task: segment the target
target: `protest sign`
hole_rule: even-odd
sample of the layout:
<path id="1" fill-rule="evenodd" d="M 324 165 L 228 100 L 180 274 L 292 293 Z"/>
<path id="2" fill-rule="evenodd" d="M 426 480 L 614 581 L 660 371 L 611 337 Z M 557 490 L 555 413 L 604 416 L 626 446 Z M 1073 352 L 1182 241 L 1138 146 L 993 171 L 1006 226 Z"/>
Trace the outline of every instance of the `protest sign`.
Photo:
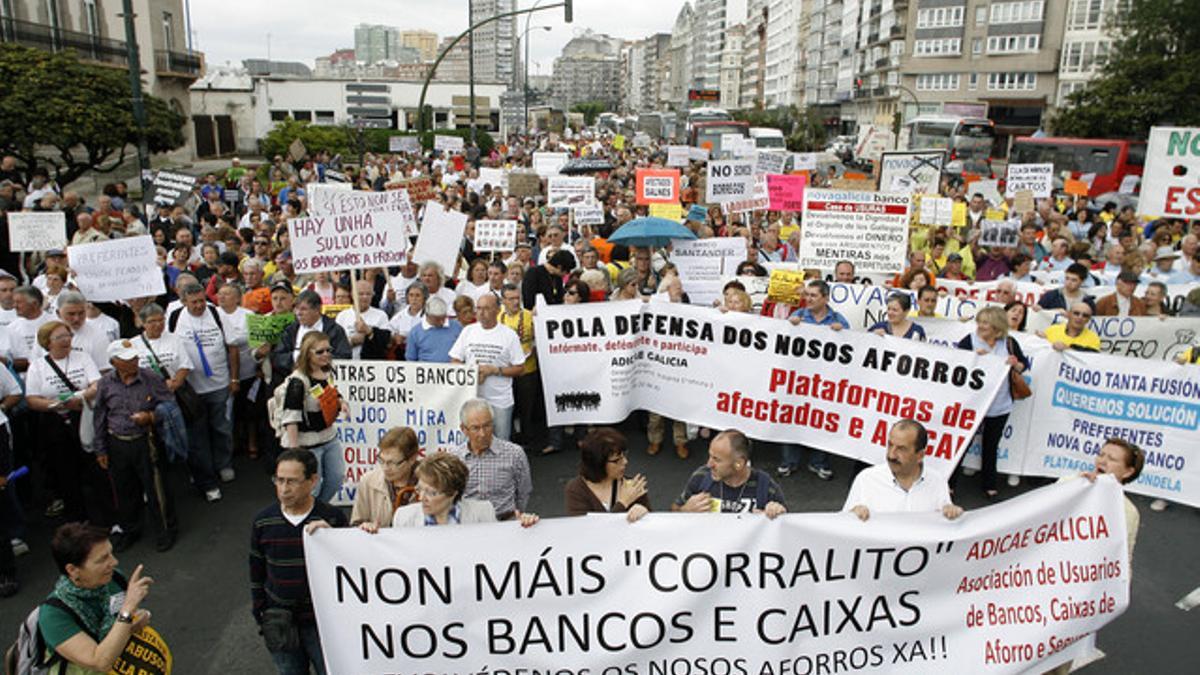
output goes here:
<path id="1" fill-rule="evenodd" d="M 1015 247 L 1019 241 L 1020 220 L 991 220 L 985 219 L 980 221 L 981 233 L 978 245 L 985 247 Z"/>
<path id="2" fill-rule="evenodd" d="M 935 194 L 940 192 L 940 181 L 945 159 L 945 152 L 941 150 L 917 150 L 913 151 L 883 152 L 881 161 L 879 189 L 883 191 L 896 192 L 917 192 Z"/>
<path id="3" fill-rule="evenodd" d="M 612 143 L 612 147 L 617 150 L 623 150 L 625 147 L 625 143 L 626 139 L 624 135 L 618 134 L 613 137 Z"/>
<path id="4" fill-rule="evenodd" d="M 1006 189 L 1005 196 L 1012 197 L 1022 190 L 1030 190 L 1035 198 L 1047 198 L 1051 196 L 1053 185 L 1053 163 L 1037 163 L 1035 164 L 1009 164 L 1007 168 Z"/>
<path id="5" fill-rule="evenodd" d="M 248 337 L 248 346 L 252 349 L 256 349 L 264 344 L 274 345 L 278 343 L 285 329 L 296 320 L 295 315 L 291 312 L 284 314 L 256 314 L 250 313 L 246 315 L 246 326 Z"/>
<path id="6" fill-rule="evenodd" d="M 158 265 L 156 248 L 151 236 L 143 235 L 77 245 L 67 246 L 68 265 L 75 274 L 74 283 L 89 301 L 95 302 L 124 300 L 162 295 L 166 291 L 162 269 Z"/>
<path id="7" fill-rule="evenodd" d="M 517 238 L 518 224 L 516 220 L 476 220 L 475 228 L 474 250 L 479 253 L 498 252 L 506 252 L 514 250 Z"/>
<path id="8" fill-rule="evenodd" d="M 319 186 L 315 193 L 309 195 L 309 205 L 308 212 L 310 216 L 339 216 L 354 213 L 394 213 L 403 221 L 410 234 L 416 230 L 410 197 L 406 190 L 390 190 L 379 192 L 356 191 L 335 189 Z"/>
<path id="9" fill-rule="evenodd" d="M 967 298 L 992 302 L 998 302 L 999 286 L 1003 283 L 1014 283 L 1014 299 L 1030 306 L 1036 304 L 1044 292 L 1051 288 L 1032 282 L 1013 282 L 1009 280 L 999 280 L 983 282 L 960 281 L 938 278 L 935 283 L 939 290 L 944 289 L 958 298 Z"/>
<path id="10" fill-rule="evenodd" d="M 804 195 L 803 227 L 798 255 L 800 266 L 806 268 L 832 269 L 839 260 L 850 260 L 860 272 L 899 273 L 903 271 L 907 253 L 909 214 L 913 196 L 906 194 L 848 191 L 809 188 Z"/>
<path id="11" fill-rule="evenodd" d="M 860 159 L 871 160 L 880 160 L 884 152 L 895 148 L 895 134 L 888 128 L 880 125 L 866 124 L 859 126 L 855 152 L 855 156 Z"/>
<path id="12" fill-rule="evenodd" d="M 171 675 L 173 668 L 173 655 L 161 634 L 151 626 L 144 625 L 133 633 L 109 671 L 113 673 L 126 673 L 140 675 Z"/>
<path id="13" fill-rule="evenodd" d="M 508 176 L 508 192 L 509 196 L 522 198 L 529 197 L 540 197 L 542 193 L 541 182 L 541 178 L 537 173 L 521 172 L 510 172 Z"/>
<path id="14" fill-rule="evenodd" d="M 356 528 L 323 529 L 304 535 L 305 566 L 327 667 L 330 673 L 395 673 L 409 673 L 621 673 L 647 675 L 829 674 L 868 671 L 907 675 L 938 673 L 1041 673 L 1086 652 L 1091 635 L 1128 609 L 1131 577 L 1120 487 L 1108 476 L 1093 484 L 1082 480 L 1042 488 L 951 522 L 936 513 L 873 513 L 866 523 L 849 513 L 787 514 L 773 520 L 729 514 L 649 514 L 632 527 L 620 513 L 544 520 L 527 530 L 512 522 L 382 530 L 373 536 Z M 715 507 L 742 510 L 748 499 L 718 498 Z"/>
<path id="15" fill-rule="evenodd" d="M 1099 335 L 1101 344 L 1100 352 L 1130 358 L 1172 361 L 1198 341 L 1200 326 L 1194 319 L 1184 318 L 1094 316 L 1090 319 L 1088 327 Z M 1025 331 L 1029 333 L 1043 331 L 1053 324 L 1066 322 L 1066 316 L 1059 312 L 1046 310 L 1028 312 Z"/>
<path id="16" fill-rule="evenodd" d="M 324 171 L 324 180 L 328 183 L 338 183 L 349 184 L 349 177 L 344 173 L 340 171 L 328 168 Z"/>
<path id="17" fill-rule="evenodd" d="M 683 209 L 681 205 L 676 203 L 655 203 L 649 205 L 649 216 L 654 217 L 663 218 L 668 220 L 683 221 Z"/>
<path id="18" fill-rule="evenodd" d="M 161 170 L 155 174 L 153 182 L 153 194 L 152 201 L 159 205 L 180 205 L 188 200 L 196 186 L 197 177 L 180 173 Z"/>
<path id="19" fill-rule="evenodd" d="M 956 201 L 952 203 L 951 220 L 951 226 L 958 228 L 966 227 L 968 220 L 967 214 L 968 206 L 966 203 Z"/>
<path id="20" fill-rule="evenodd" d="M 600 225 L 604 223 L 604 208 L 599 205 L 578 205 L 572 207 L 573 219 L 574 224 L 578 226 L 589 225 Z"/>
<path id="21" fill-rule="evenodd" d="M 721 161 L 710 161 L 707 166 L 706 191 L 706 203 L 723 203 L 752 197 L 754 189 L 754 162 L 743 160 L 723 160 Z"/>
<path id="22" fill-rule="evenodd" d="M 799 442 L 863 461 L 879 461 L 889 424 L 900 418 L 914 416 L 930 430 L 930 464 L 948 471 L 975 432 L 1000 385 L 1008 386 L 1006 363 L 998 357 L 853 331 L 836 331 L 741 313 L 719 313 L 710 308 L 672 303 L 650 305 L 635 301 L 614 305 L 539 306 L 537 316 L 538 356 L 550 425 L 600 424 L 624 420 L 633 410 L 641 409 L 711 428 L 737 428 L 752 437 L 775 442 Z M 608 378 L 583 385 L 573 372 L 608 372 Z"/>
<path id="23" fill-rule="evenodd" d="M 680 199 L 680 171 L 676 169 L 648 169 L 638 168 L 635 175 L 636 199 L 636 204 L 677 204 Z"/>
<path id="24" fill-rule="evenodd" d="M 1096 455 L 1106 439 L 1115 436 L 1127 439 L 1147 451 L 1146 464 L 1140 477 L 1126 488 L 1131 492 L 1200 507 L 1200 448 L 1195 441 L 1200 435 L 1200 368 L 1182 368 L 1171 362 L 1129 359 L 1116 356 L 1052 351 L 1035 361 L 1032 377 L 1033 396 L 1012 422 L 1016 430 L 1028 424 L 1027 436 L 1019 448 L 1026 448 L 1021 465 L 1023 474 L 1050 476 L 1073 475 L 1093 467 Z"/>
<path id="25" fill-rule="evenodd" d="M 898 289 L 880 285 L 830 283 L 829 305 L 844 316 L 852 329 L 859 330 L 865 329 L 880 321 L 886 320 L 886 307 L 888 299 L 897 294 L 904 294 L 910 297 L 912 308 L 917 306 L 917 292 L 906 289 Z M 935 314 L 958 321 L 973 319 L 978 311 L 989 303 L 969 298 L 959 298 L 947 294 L 938 297 Z"/>
<path id="26" fill-rule="evenodd" d="M 429 177 L 421 177 L 404 180 L 393 181 L 386 184 L 385 189 L 389 191 L 400 190 L 406 191 L 411 205 L 421 204 L 431 200 L 436 200 L 437 196 L 433 186 L 432 181 Z"/>
<path id="27" fill-rule="evenodd" d="M 353 502 L 362 475 L 379 464 L 378 440 L 390 429 L 400 426 L 411 427 L 416 434 L 423 455 L 449 450 L 466 441 L 458 423 L 458 414 L 462 404 L 476 395 L 477 379 L 476 369 L 463 365 L 361 360 L 335 360 L 333 381 L 350 408 L 350 418 L 337 420 L 337 437 L 342 445 L 346 465 L 346 479 L 332 503 L 346 506 Z"/>
<path id="28" fill-rule="evenodd" d="M 9 250 L 13 252 L 45 252 L 52 249 L 62 249 L 67 243 L 65 213 L 61 211 L 32 212 L 11 212 L 6 214 L 9 238 Z"/>
<path id="29" fill-rule="evenodd" d="M 424 211 L 421 229 L 411 259 L 418 264 L 429 262 L 438 263 L 445 274 L 452 274 L 455 268 L 467 221 L 467 215 L 457 211 L 449 211 L 440 205 L 434 205 Z"/>
<path id="30" fill-rule="evenodd" d="M 993 179 L 979 180 L 970 184 L 968 191 L 968 195 L 980 194 L 988 202 L 993 206 L 997 206 L 1004 202 L 1004 198 L 999 192 L 998 185 L 1000 181 Z"/>
<path id="31" fill-rule="evenodd" d="M 632 140 L 633 148 L 648 148 L 651 144 L 651 138 L 646 132 L 636 132 Z"/>
<path id="32" fill-rule="evenodd" d="M 352 308 L 352 305 L 347 303 L 345 304 L 322 304 L 321 311 L 322 315 L 335 320 L 341 312 Z"/>
<path id="33" fill-rule="evenodd" d="M 801 211 L 803 207 L 803 198 L 807 180 L 805 176 L 797 175 L 780 175 L 768 174 L 766 177 L 769 205 L 770 210 L 785 211 Z"/>
<path id="34" fill-rule="evenodd" d="M 799 171 L 803 170 L 810 171 L 817 171 L 818 165 L 819 153 L 792 153 L 793 166 L 792 167 L 794 171 Z"/>
<path id="35" fill-rule="evenodd" d="M 709 147 L 689 147 L 689 158 L 693 161 L 706 162 L 710 156 L 711 146 Z"/>
<path id="36" fill-rule="evenodd" d="M 920 199 L 920 205 L 918 221 L 922 224 L 941 226 L 948 226 L 953 224 L 953 211 L 955 202 L 949 198 L 942 198 L 932 194 L 923 194 Z M 963 204 L 964 211 L 967 206 Z"/>
<path id="37" fill-rule="evenodd" d="M 687 168 L 691 159 L 691 148 L 685 145 L 670 145 L 667 149 L 667 157 L 666 166 L 671 167 L 678 167 Z"/>
<path id="38" fill-rule="evenodd" d="M 758 150 L 756 154 L 756 167 L 755 172 L 762 174 L 783 174 L 788 157 L 787 152 L 779 151 Z"/>
<path id="39" fill-rule="evenodd" d="M 800 305 L 803 301 L 804 290 L 806 283 L 806 275 L 802 270 L 774 269 L 770 271 L 767 298 L 775 302 L 791 305 Z"/>
<path id="40" fill-rule="evenodd" d="M 767 182 L 767 176 L 763 174 L 755 174 L 753 178 L 753 187 L 751 195 L 747 198 L 724 202 L 721 206 L 728 213 L 735 213 L 759 210 L 768 210 L 770 203 Z"/>
<path id="41" fill-rule="evenodd" d="M 420 153 L 422 149 L 419 140 L 416 136 L 389 136 L 389 152 Z"/>
<path id="42" fill-rule="evenodd" d="M 1200 187 L 1197 183 L 1197 178 L 1200 174 L 1200 127 L 1187 128 L 1179 127 L 1152 127 L 1146 151 L 1146 158 L 1141 184 L 1141 191 L 1137 207 L 1139 216 L 1150 218 L 1166 217 L 1173 218 L 1193 218 L 1200 214 Z M 1124 182 L 1121 191 L 1126 192 Z"/>
<path id="43" fill-rule="evenodd" d="M 875 180 L 863 178 L 839 178 L 829 180 L 829 185 L 832 189 L 853 191 L 872 192 L 876 190 Z"/>
<path id="44" fill-rule="evenodd" d="M 568 153 L 564 152 L 533 152 L 533 167 L 536 174 L 542 177 L 548 177 L 558 175 L 561 168 L 569 159 Z"/>
<path id="45" fill-rule="evenodd" d="M 447 152 L 461 152 L 464 148 L 464 139 L 459 136 L 435 135 L 434 140 L 434 149 L 438 151 Z"/>
<path id="46" fill-rule="evenodd" d="M 303 159 L 307 152 L 306 146 L 300 138 L 295 138 L 289 146 L 288 153 L 288 159 L 293 162 L 298 162 Z"/>
<path id="47" fill-rule="evenodd" d="M 1064 192 L 1070 195 L 1087 197 L 1089 190 L 1089 184 L 1081 180 L 1068 179 L 1064 181 Z"/>
<path id="48" fill-rule="evenodd" d="M 595 179 L 591 177 L 579 177 L 553 176 L 548 179 L 547 206 L 555 208 L 568 208 L 578 205 L 590 205 L 595 203 Z"/>
<path id="49" fill-rule="evenodd" d="M 1035 210 L 1035 202 L 1032 190 L 1022 190 L 1017 192 L 1013 198 L 1012 211 L 1015 214 L 1023 214 L 1031 212 Z"/>
<path id="50" fill-rule="evenodd" d="M 399 211 L 367 210 L 363 209 L 332 215 L 289 219 L 288 226 L 293 263 L 296 271 L 302 274 L 329 271 L 399 265 L 404 263 L 410 234 L 411 209 L 406 214 Z M 366 195 L 399 195 L 407 205 L 407 194 L 403 191 L 374 193 L 352 193 Z"/>
<path id="51" fill-rule="evenodd" d="M 674 240 L 670 259 L 677 269 L 684 291 L 690 295 L 698 283 L 717 281 L 735 273 L 737 265 L 747 259 L 747 245 L 744 237 L 717 237 L 712 239 Z"/>
<path id="52" fill-rule="evenodd" d="M 689 207 L 687 215 L 687 220 L 702 222 L 706 221 L 708 213 L 707 209 L 703 205 L 694 204 Z"/>
<path id="53" fill-rule="evenodd" d="M 479 169 L 478 174 L 478 179 L 481 184 L 489 185 L 494 188 L 502 186 L 504 181 L 504 172 L 501 168 L 484 167 Z"/>

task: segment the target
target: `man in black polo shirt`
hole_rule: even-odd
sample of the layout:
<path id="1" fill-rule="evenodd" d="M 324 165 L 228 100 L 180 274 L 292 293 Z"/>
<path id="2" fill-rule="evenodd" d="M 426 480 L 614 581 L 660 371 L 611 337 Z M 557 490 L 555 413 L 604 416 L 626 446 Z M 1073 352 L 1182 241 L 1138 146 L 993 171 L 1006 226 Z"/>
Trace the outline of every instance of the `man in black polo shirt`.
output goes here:
<path id="1" fill-rule="evenodd" d="M 708 463 L 694 471 L 683 491 L 671 505 L 672 511 L 700 513 L 707 512 L 723 512 L 732 513 L 761 512 L 771 519 L 787 511 L 783 490 L 767 472 L 752 467 L 750 461 L 751 449 L 749 439 L 739 430 L 726 430 L 714 437 L 710 443 Z"/>

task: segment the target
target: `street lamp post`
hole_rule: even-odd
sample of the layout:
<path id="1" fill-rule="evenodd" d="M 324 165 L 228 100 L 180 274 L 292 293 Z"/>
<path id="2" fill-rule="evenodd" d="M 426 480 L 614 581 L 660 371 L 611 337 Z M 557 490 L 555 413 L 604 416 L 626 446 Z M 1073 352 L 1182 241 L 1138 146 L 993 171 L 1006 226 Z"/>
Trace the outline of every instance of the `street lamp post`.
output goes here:
<path id="1" fill-rule="evenodd" d="M 135 28 L 135 16 L 132 5 L 132 0 L 123 0 L 123 15 L 126 37 L 127 56 L 129 64 L 129 73 L 131 88 L 132 110 L 137 129 L 137 153 L 139 168 L 139 176 L 143 205 L 147 203 L 149 196 L 149 183 L 146 177 L 150 170 L 149 154 L 146 136 L 147 119 L 142 91 L 140 69 L 140 60 Z"/>
<path id="2" fill-rule="evenodd" d="M 529 43 L 528 34 L 530 30 L 529 22 L 527 16 L 526 27 L 523 36 L 525 56 L 524 61 L 523 90 L 524 122 L 523 131 L 527 136 L 529 132 L 529 87 L 528 83 L 529 69 Z M 553 29 L 549 26 L 540 26 L 536 28 L 539 28 L 549 31 Z"/>

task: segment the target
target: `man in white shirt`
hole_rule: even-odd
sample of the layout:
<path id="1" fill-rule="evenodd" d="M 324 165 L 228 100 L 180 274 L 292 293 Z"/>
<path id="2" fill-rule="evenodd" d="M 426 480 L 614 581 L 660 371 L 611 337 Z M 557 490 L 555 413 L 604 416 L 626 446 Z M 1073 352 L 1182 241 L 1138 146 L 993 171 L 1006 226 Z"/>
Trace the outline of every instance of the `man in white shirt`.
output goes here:
<path id="1" fill-rule="evenodd" d="M 188 461 L 196 486 L 204 492 L 207 501 L 214 502 L 222 498 L 218 480 L 229 482 L 235 478 L 232 462 L 232 424 L 227 412 L 228 397 L 239 390 L 240 383 L 238 377 L 240 362 L 238 348 L 226 334 L 217 309 L 206 301 L 204 289 L 198 283 L 189 283 L 180 290 L 185 305 L 168 316 L 168 331 L 179 337 L 193 366 L 187 378 L 203 403 L 205 411 L 203 417 L 188 421 L 189 452 Z"/>
<path id="2" fill-rule="evenodd" d="M 375 329 L 388 329 L 389 316 L 381 310 L 370 305 L 375 292 L 372 283 L 365 280 L 357 280 L 354 285 L 354 301 L 360 310 L 356 313 L 353 307 L 341 311 L 336 318 L 338 325 L 342 327 L 351 345 L 352 358 L 356 360 L 361 359 L 363 343 L 373 335 Z"/>
<path id="3" fill-rule="evenodd" d="M 886 462 L 866 469 L 857 474 L 842 510 L 854 513 L 860 520 L 867 521 L 872 512 L 897 512 L 914 513 L 939 511 L 948 519 L 957 519 L 964 510 L 951 502 L 946 477 L 922 465 L 929 439 L 927 432 L 919 422 L 909 419 L 902 419 L 893 424 L 888 436 Z"/>
<path id="4" fill-rule="evenodd" d="M 509 440 L 511 436 L 514 402 L 512 381 L 523 372 L 526 357 L 516 332 L 507 326 L 498 323 L 499 301 L 490 293 L 479 298 L 476 305 L 477 323 L 465 326 L 449 352 L 451 363 L 464 363 L 477 367 L 479 372 L 478 395 L 492 405 L 494 410 L 494 435 L 503 440 Z"/>
<path id="5" fill-rule="evenodd" d="M 59 318 L 69 326 L 72 331 L 72 352 L 87 354 L 93 361 L 102 374 L 113 368 L 107 360 L 107 346 L 110 341 L 102 326 L 87 321 L 87 303 L 83 295 L 76 291 L 63 291 L 59 296 Z M 40 358 L 46 353 L 39 346 L 35 358 Z"/>
<path id="6" fill-rule="evenodd" d="M 16 371 L 23 374 L 28 368 L 31 355 L 35 354 L 40 347 L 37 343 L 37 332 L 42 325 L 54 318 L 47 312 L 43 311 L 44 296 L 35 286 L 23 286 L 13 291 L 14 309 L 17 316 L 7 327 L 10 339 L 11 357 Z"/>
<path id="7" fill-rule="evenodd" d="M 9 326 L 17 317 L 14 305 L 14 291 L 17 285 L 17 279 L 11 274 L 4 270 L 0 270 L 0 328 Z"/>

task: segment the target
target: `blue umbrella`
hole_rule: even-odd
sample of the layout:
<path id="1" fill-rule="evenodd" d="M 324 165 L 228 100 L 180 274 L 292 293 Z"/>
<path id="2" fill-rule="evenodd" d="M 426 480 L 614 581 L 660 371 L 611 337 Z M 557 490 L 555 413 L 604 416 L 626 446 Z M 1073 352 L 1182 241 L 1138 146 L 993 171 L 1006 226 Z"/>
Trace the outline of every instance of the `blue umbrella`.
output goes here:
<path id="1" fill-rule="evenodd" d="M 640 247 L 663 247 L 667 245 L 674 239 L 697 239 L 696 235 L 690 230 L 679 222 L 657 217 L 642 217 L 633 220 L 623 225 L 608 239 L 609 243 Z"/>

